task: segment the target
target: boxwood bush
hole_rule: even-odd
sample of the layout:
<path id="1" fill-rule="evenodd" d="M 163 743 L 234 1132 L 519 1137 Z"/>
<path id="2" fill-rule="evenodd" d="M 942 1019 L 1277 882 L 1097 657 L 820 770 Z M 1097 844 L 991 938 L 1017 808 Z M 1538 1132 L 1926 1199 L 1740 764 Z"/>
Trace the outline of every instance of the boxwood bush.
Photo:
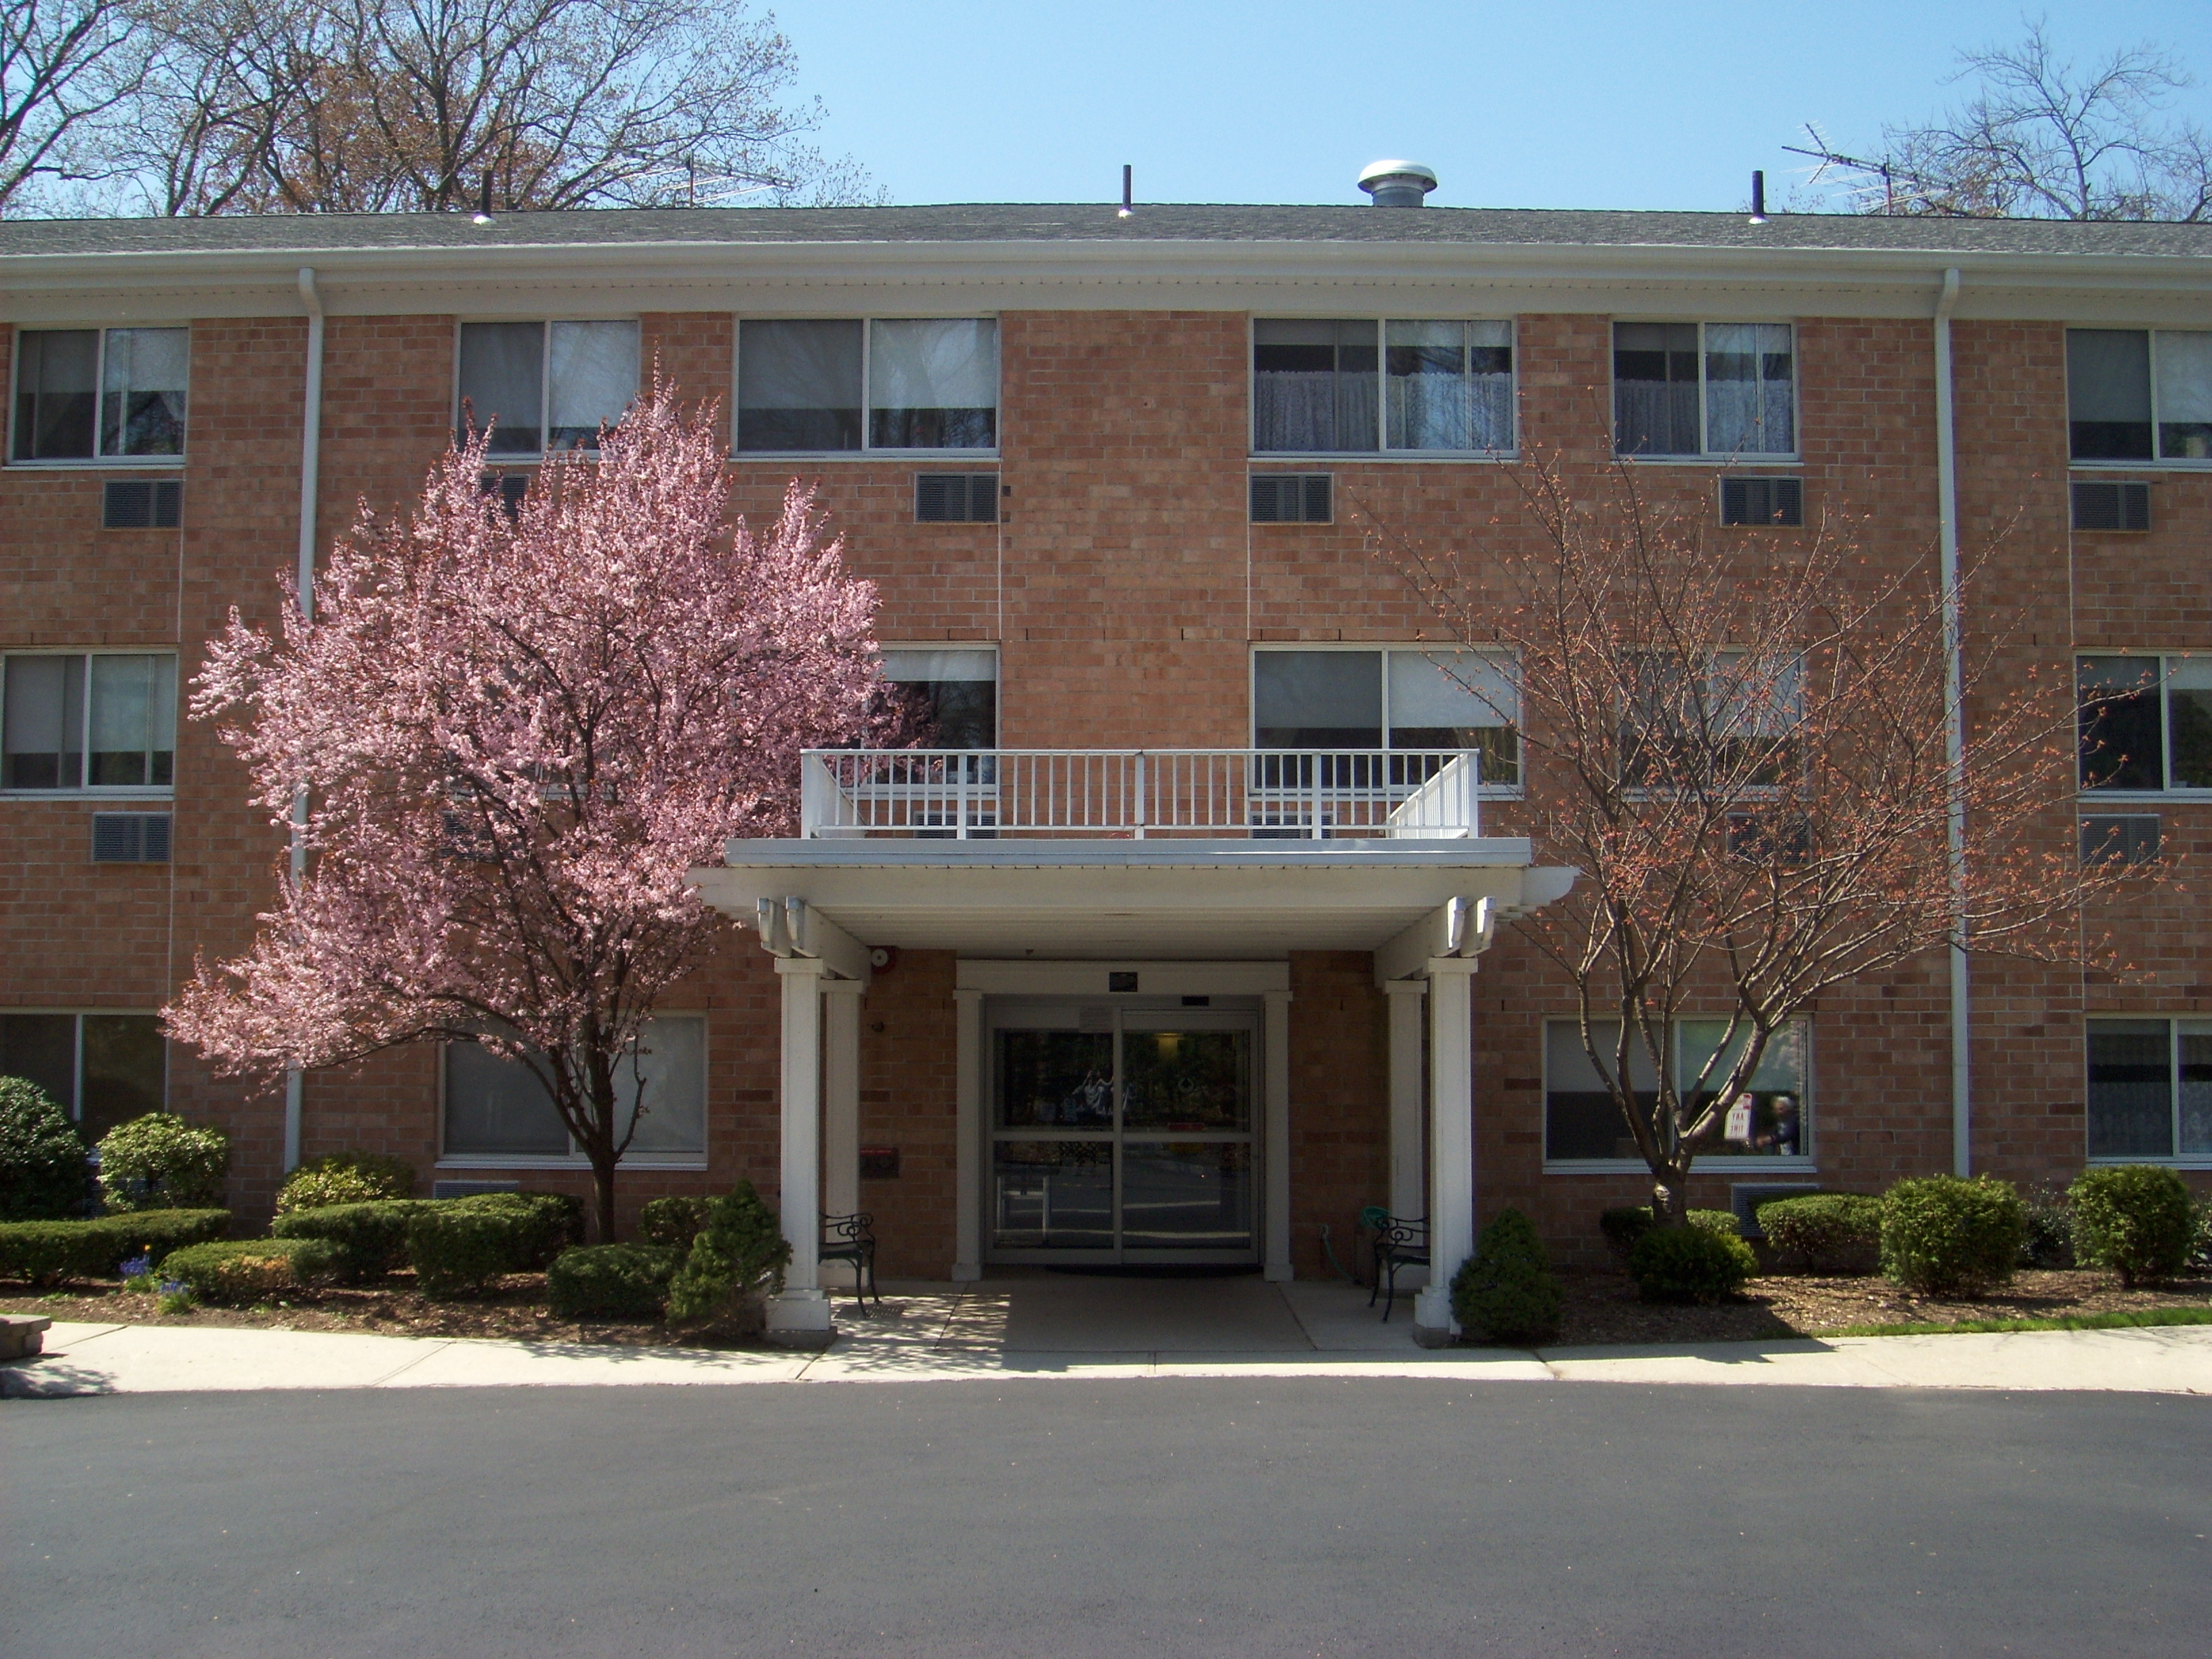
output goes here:
<path id="1" fill-rule="evenodd" d="M 2087 1169 L 2069 1188 L 2076 1251 L 2082 1262 L 2117 1271 L 2124 1286 L 2161 1283 L 2184 1271 L 2192 1250 L 2197 1226 L 2197 1209 L 2186 1183 L 2172 1169 L 2149 1165 L 2124 1165 Z"/>
<path id="2" fill-rule="evenodd" d="M 1644 1301 L 1716 1303 L 1737 1291 L 1758 1269 L 1753 1250 L 1734 1231 L 1732 1213 L 1729 1230 L 1694 1224 L 1679 1228 L 1651 1228 L 1639 1240 L 1630 1255 L 1629 1269 Z"/>
<path id="3" fill-rule="evenodd" d="M 228 1136 L 214 1126 L 193 1125 L 177 1115 L 156 1111 L 117 1126 L 99 1142 L 100 1188 L 111 1211 L 210 1207 L 221 1202 L 230 1157 Z"/>
<path id="4" fill-rule="evenodd" d="M 1656 1224 L 1654 1212 L 1650 1205 L 1609 1207 L 1601 1213 L 1600 1227 L 1617 1256 L 1625 1261 L 1632 1254 L 1635 1246 Z M 1735 1214 L 1730 1211 L 1691 1210 L 1685 1212 L 1688 1225 L 1739 1237 L 1741 1230 Z"/>
<path id="5" fill-rule="evenodd" d="M 667 1196 L 648 1201 L 640 1212 L 639 1235 L 648 1244 L 677 1249 L 687 1252 L 697 1236 L 707 1226 L 715 1200 L 710 1196 Z"/>
<path id="6" fill-rule="evenodd" d="M 2008 1183 L 1984 1176 L 1966 1180 L 1948 1174 L 1899 1181 L 1884 1195 L 1881 1236 L 1881 1261 L 1883 1273 L 1902 1286 L 1939 1296 L 1972 1293 L 2008 1281 L 2015 1269 L 2026 1233 L 2025 1210 L 2017 1191 Z"/>
<path id="7" fill-rule="evenodd" d="M 305 1162 L 289 1176 L 276 1196 L 276 1211 L 280 1213 L 341 1205 L 407 1199 L 412 1195 L 416 1178 L 413 1166 L 401 1158 L 368 1152 L 341 1152 Z"/>
<path id="8" fill-rule="evenodd" d="M 337 1262 L 337 1249 L 325 1240 L 306 1238 L 269 1238 L 195 1244 L 172 1250 L 161 1259 L 152 1276 L 157 1281 L 182 1283 L 202 1299 L 216 1303 L 251 1303 L 286 1290 L 295 1290 L 334 1276 Z"/>
<path id="9" fill-rule="evenodd" d="M 373 1278 L 408 1265 L 407 1233 L 409 1222 L 429 1200 L 390 1200 L 382 1201 L 341 1204 L 296 1210 L 277 1215 L 271 1224 L 271 1234 L 281 1238 L 314 1238 L 329 1242 L 337 1251 L 336 1272 L 349 1283 Z"/>
<path id="10" fill-rule="evenodd" d="M 70 1218 L 84 1215 L 93 1191 L 93 1173 L 88 1151 L 74 1125 L 38 1085 L 22 1078 L 0 1077 L 0 1221 Z"/>
<path id="11" fill-rule="evenodd" d="M 478 1292 L 502 1274 L 528 1270 L 538 1232 L 532 1217 L 522 1211 L 463 1207 L 459 1204 L 433 1204 L 422 1206 L 408 1218 L 405 1245 L 422 1293 L 437 1298 Z"/>
<path id="12" fill-rule="evenodd" d="M 1548 1340 L 1558 1329 L 1563 1301 L 1561 1286 L 1550 1271 L 1545 1248 L 1528 1218 L 1516 1208 L 1502 1210 L 1481 1231 L 1475 1252 L 1460 1267 L 1450 1285 L 1453 1316 L 1466 1333 L 1485 1341 L 1524 1346 Z"/>
<path id="13" fill-rule="evenodd" d="M 157 1255 L 182 1246 L 221 1239 L 230 1231 L 231 1213 L 223 1210 L 163 1210 L 84 1219 L 0 1223 L 0 1278 L 25 1281 L 50 1289 L 70 1279 L 112 1279 L 124 1261 L 143 1255 Z"/>
<path id="14" fill-rule="evenodd" d="M 778 1219 L 748 1181 L 740 1181 L 732 1194 L 714 1200 L 708 1221 L 670 1285 L 667 1309 L 672 1323 L 696 1324 L 724 1318 L 748 1319 L 761 1298 L 779 1290 L 792 1248 L 781 1234 Z"/>
<path id="15" fill-rule="evenodd" d="M 580 1199 L 570 1194 L 526 1192 L 483 1194 L 447 1200 L 432 1200 L 432 1206 L 460 1213 L 491 1213 L 510 1218 L 518 1226 L 517 1237 L 521 1241 L 513 1265 L 502 1271 L 524 1272 L 544 1269 L 566 1249 L 582 1241 L 584 1206 Z"/>
<path id="16" fill-rule="evenodd" d="M 1757 1206 L 1759 1228 L 1771 1248 L 1818 1272 L 1837 1272 L 1871 1265 L 1878 1255 L 1883 1201 L 1872 1194 L 1820 1194 L 1771 1200 Z"/>
<path id="17" fill-rule="evenodd" d="M 653 1319 L 662 1315 L 670 1280 L 684 1259 L 686 1252 L 664 1245 L 617 1244 L 569 1248 L 554 1261 L 546 1275 L 551 1312 L 563 1318 Z"/>

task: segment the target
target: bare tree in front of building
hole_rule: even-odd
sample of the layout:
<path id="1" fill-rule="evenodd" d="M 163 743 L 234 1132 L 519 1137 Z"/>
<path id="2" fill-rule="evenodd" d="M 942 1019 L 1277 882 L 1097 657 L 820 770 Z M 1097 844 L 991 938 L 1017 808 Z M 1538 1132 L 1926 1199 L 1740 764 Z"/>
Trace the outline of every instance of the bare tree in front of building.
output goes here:
<path id="1" fill-rule="evenodd" d="M 665 384 L 601 438 L 597 462 L 546 461 L 513 520 L 483 487 L 486 434 L 440 459 L 411 516 L 380 523 L 365 514 L 317 580 L 312 623 L 288 606 L 276 636 L 233 618 L 196 683 L 191 708 L 243 762 L 272 823 L 291 830 L 295 799 L 305 796 L 304 873 L 278 868 L 278 898 L 243 957 L 200 963 L 167 1014 L 168 1029 L 233 1076 L 327 1067 L 422 1041 L 477 1043 L 530 1071 L 593 1172 L 595 1236 L 612 1237 L 617 1164 L 655 1103 L 639 1059 L 655 1006 L 702 958 L 721 925 L 688 878 L 732 836 L 787 831 L 796 816 L 800 750 L 863 736 L 881 702 L 871 584 L 848 578 L 805 493 L 794 484 L 778 521 L 760 532 L 724 522 L 727 486 L 710 410 L 685 416 Z"/>
<path id="2" fill-rule="evenodd" d="M 1931 568 L 1876 572 L 1843 533 L 1723 548 L 1644 501 L 1626 467 L 1581 494 L 1553 466 L 1534 462 L 1521 471 L 1534 550 L 1427 546 L 1370 520 L 1370 545 L 1409 581 L 1446 641 L 1496 653 L 1519 699 L 1526 799 L 1538 861 L 1576 866 L 1582 873 L 1568 897 L 1516 925 L 1572 988 L 1583 1048 L 1650 1174 L 1658 1217 L 1680 1224 L 1693 1162 L 1702 1152 L 1771 1151 L 1804 1133 L 1758 1084 L 1762 1065 L 1826 991 L 1891 973 L 1951 946 L 2057 963 L 2104 954 L 2079 926 L 2082 904 L 2143 872 L 2078 855 L 2074 842 L 2074 700 L 2071 688 L 2023 666 L 1999 634 L 1962 657 L 1957 693 L 1972 714 L 1962 745 L 1951 750 L 1944 598 Z"/>

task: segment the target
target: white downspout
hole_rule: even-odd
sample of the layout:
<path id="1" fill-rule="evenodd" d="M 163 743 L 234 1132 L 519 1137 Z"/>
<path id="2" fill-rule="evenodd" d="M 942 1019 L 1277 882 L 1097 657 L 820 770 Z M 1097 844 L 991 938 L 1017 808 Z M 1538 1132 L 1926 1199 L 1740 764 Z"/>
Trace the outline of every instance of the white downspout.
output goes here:
<path id="1" fill-rule="evenodd" d="M 1948 810 L 1947 830 L 1955 921 L 1949 951 L 1953 1171 L 1962 1178 L 1972 1174 L 1971 1010 L 1967 954 L 1963 936 L 1965 808 L 1964 793 L 1965 710 L 1963 707 L 1962 634 L 1951 319 L 1960 288 L 1960 272 L 1954 267 L 1946 270 L 1934 315 L 1935 333 L 1940 556 L 1944 635 Z"/>
<path id="2" fill-rule="evenodd" d="M 300 610 L 304 617 L 313 617 L 319 489 L 320 411 L 324 365 L 325 313 L 313 268 L 302 267 L 298 271 L 298 288 L 308 316 L 301 471 L 296 583 Z M 303 1104 L 303 1073 L 297 1068 L 288 1068 L 285 1077 L 283 1168 L 288 1174 L 301 1164 Z M 303 790 L 294 797 L 294 824 L 303 830 L 307 819 L 307 799 Z M 296 878 L 304 870 L 304 842 L 295 834 L 292 851 L 292 871 Z"/>

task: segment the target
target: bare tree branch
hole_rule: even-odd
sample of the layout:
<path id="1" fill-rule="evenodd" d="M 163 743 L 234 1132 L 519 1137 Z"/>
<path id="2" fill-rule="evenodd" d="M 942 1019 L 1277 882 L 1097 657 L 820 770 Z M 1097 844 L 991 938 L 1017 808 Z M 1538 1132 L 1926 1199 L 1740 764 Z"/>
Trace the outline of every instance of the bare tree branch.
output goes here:
<path id="1" fill-rule="evenodd" d="M 0 214 L 21 209 L 40 180 L 75 181 L 98 176 L 73 152 L 92 123 L 133 98 L 144 82 L 147 52 L 134 34 L 124 0 L 10 0 L 0 11 Z"/>

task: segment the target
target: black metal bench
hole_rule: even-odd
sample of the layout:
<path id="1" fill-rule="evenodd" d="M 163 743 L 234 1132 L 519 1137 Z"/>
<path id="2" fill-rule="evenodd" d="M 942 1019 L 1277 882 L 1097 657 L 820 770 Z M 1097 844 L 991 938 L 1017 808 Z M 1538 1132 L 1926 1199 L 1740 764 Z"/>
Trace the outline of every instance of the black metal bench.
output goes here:
<path id="1" fill-rule="evenodd" d="M 882 1299 L 877 1287 L 875 1270 L 876 1240 L 872 1230 L 872 1216 L 868 1212 L 834 1216 L 825 1212 L 821 1215 L 823 1237 L 817 1257 L 820 1262 L 846 1261 L 854 1267 L 856 1303 L 872 1296 L 878 1306 Z"/>
<path id="2" fill-rule="evenodd" d="M 1428 1267 L 1431 1261 L 1426 1218 L 1399 1218 L 1378 1206 L 1370 1206 L 1360 1213 L 1359 1226 L 1370 1235 L 1375 1273 L 1369 1306 L 1373 1307 L 1378 1295 L 1384 1298 L 1383 1322 L 1388 1322 L 1395 1305 L 1396 1273 L 1404 1267 Z"/>

